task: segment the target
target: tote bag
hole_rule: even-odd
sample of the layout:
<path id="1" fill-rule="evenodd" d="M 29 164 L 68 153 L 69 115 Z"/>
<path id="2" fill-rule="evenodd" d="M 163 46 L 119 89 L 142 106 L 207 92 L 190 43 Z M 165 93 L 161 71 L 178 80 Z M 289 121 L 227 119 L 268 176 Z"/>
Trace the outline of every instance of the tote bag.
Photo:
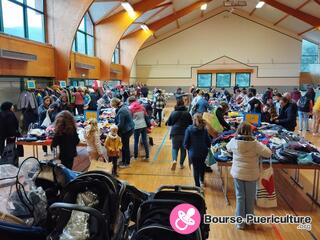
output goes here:
<path id="1" fill-rule="evenodd" d="M 220 123 L 216 115 L 216 111 L 211 112 L 213 113 L 209 113 L 205 112 L 203 115 L 203 118 L 213 130 L 219 133 L 223 132 L 224 128 L 223 127 Z"/>
<path id="2" fill-rule="evenodd" d="M 262 164 L 262 162 L 260 162 L 260 177 L 258 181 L 257 186 L 256 203 L 258 207 L 265 208 L 272 208 L 277 207 L 277 198 L 275 188 L 274 178 L 274 174 L 272 166 L 272 162 L 270 158 L 270 165 L 267 169 L 263 169 Z"/>
<path id="3" fill-rule="evenodd" d="M 48 110 L 46 113 L 46 116 L 44 120 L 41 125 L 41 127 L 46 127 L 46 128 L 51 125 L 52 122 L 51 121 Z"/>

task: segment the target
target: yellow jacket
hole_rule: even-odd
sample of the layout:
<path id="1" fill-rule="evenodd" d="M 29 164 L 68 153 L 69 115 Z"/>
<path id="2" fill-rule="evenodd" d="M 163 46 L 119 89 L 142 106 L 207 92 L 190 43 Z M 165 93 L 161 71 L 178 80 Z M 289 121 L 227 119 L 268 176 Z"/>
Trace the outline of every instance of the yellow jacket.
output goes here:
<path id="1" fill-rule="evenodd" d="M 320 98 L 319 96 L 315 102 L 314 106 L 313 107 L 313 111 L 315 112 L 319 112 L 320 110 Z"/>
<path id="2" fill-rule="evenodd" d="M 109 157 L 118 157 L 120 156 L 120 152 L 122 148 L 122 145 L 121 138 L 117 135 L 114 136 L 109 133 L 106 140 L 105 141 L 104 145 L 107 151 L 108 158 Z"/>

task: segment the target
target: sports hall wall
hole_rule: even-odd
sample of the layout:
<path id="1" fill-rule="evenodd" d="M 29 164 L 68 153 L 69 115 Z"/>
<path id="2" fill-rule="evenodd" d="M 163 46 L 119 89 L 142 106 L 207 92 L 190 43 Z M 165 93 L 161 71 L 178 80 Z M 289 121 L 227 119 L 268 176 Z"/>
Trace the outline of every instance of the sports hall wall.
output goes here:
<path id="1" fill-rule="evenodd" d="M 150 86 L 155 86 L 165 88 L 187 87 L 193 84 L 197 84 L 197 70 L 252 69 L 251 84 L 261 89 L 267 87 L 271 86 L 290 89 L 294 86 L 299 86 L 301 50 L 301 39 L 286 33 L 289 31 L 280 31 L 270 28 L 268 23 L 264 24 L 260 22 L 259 23 L 239 15 L 230 14 L 229 12 L 223 12 L 219 14 L 187 28 L 176 31 L 172 31 L 166 38 L 153 40 L 143 46 L 138 53 L 131 75 L 131 82 L 137 81 L 146 83 Z M 235 85 L 235 74 L 232 74 L 231 86 Z M 216 85 L 215 75 L 213 73 L 212 85 Z"/>

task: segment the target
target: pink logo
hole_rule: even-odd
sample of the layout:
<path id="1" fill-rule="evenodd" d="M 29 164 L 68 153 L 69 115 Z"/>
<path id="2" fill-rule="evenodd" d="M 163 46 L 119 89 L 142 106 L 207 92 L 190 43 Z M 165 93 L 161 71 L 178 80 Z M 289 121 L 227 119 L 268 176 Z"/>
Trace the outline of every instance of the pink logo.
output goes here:
<path id="1" fill-rule="evenodd" d="M 173 229 L 177 232 L 181 234 L 186 235 L 190 234 L 194 232 L 199 228 L 201 221 L 201 217 L 199 212 L 197 208 L 190 204 L 180 204 L 173 209 L 170 215 L 170 223 Z"/>

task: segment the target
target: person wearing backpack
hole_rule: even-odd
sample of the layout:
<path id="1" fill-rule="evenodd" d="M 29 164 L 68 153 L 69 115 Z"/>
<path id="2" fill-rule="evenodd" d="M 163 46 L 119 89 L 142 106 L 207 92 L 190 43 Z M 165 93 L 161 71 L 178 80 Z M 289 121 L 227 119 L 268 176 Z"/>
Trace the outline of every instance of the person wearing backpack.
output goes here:
<path id="1" fill-rule="evenodd" d="M 313 108 L 313 104 L 312 97 L 308 91 L 306 94 L 299 99 L 297 103 L 298 107 L 298 111 L 299 127 L 299 131 L 301 132 L 305 130 L 305 131 L 309 131 L 309 116 L 311 113 Z"/>

